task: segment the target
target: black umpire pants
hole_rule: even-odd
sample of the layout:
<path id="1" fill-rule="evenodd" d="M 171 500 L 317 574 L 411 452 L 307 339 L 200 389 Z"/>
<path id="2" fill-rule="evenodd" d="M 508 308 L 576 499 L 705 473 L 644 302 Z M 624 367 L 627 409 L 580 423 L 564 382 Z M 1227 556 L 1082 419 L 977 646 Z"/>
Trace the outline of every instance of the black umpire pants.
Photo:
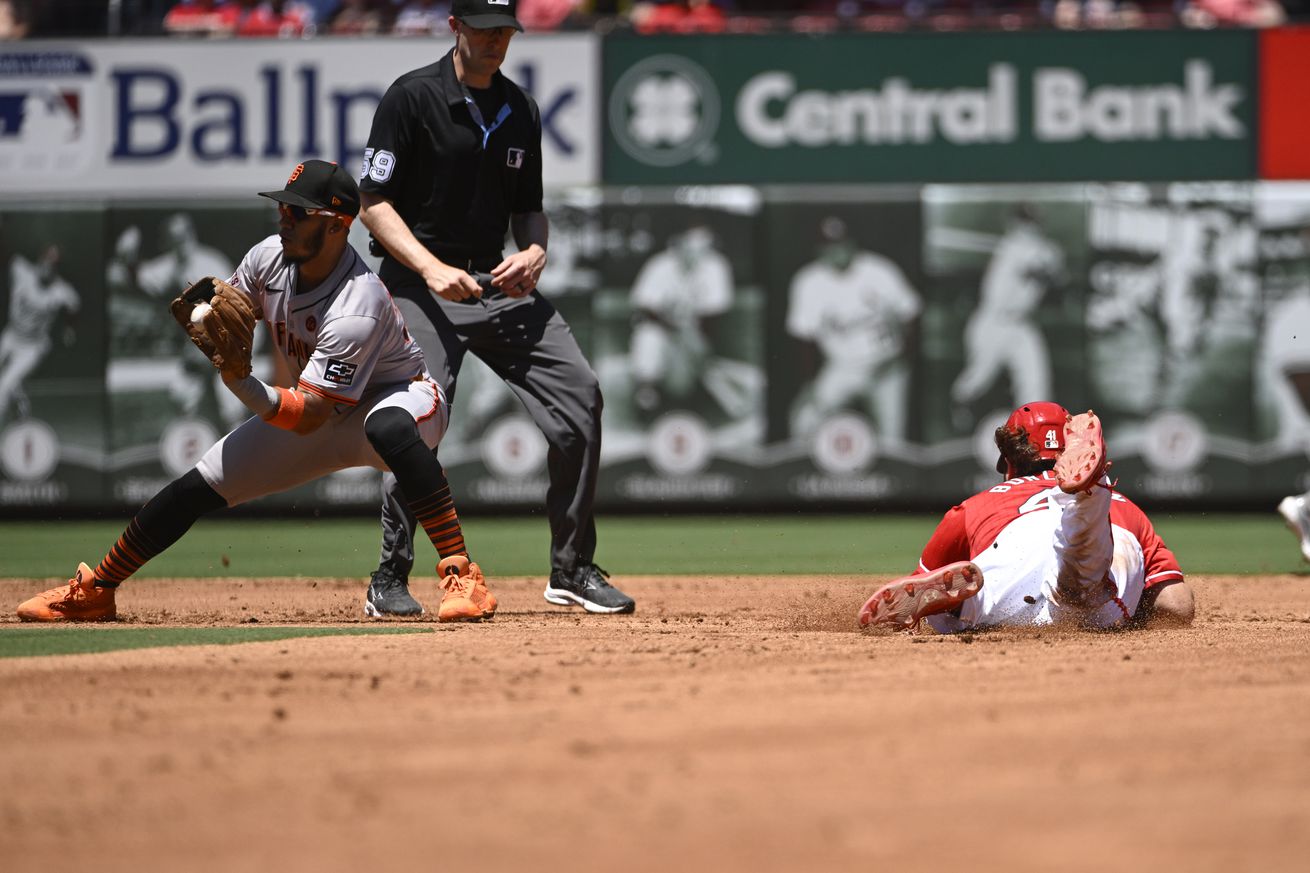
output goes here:
<path id="1" fill-rule="evenodd" d="M 390 290 L 410 332 L 423 351 L 427 367 L 450 401 L 452 419 L 459 413 L 456 398 L 457 379 L 465 354 L 471 352 L 497 374 L 521 401 L 547 441 L 549 486 L 546 501 L 551 533 L 551 569 L 568 572 L 593 560 L 596 547 L 594 504 L 600 456 L 602 398 L 598 379 L 564 319 L 539 292 L 514 300 L 498 293 L 473 302 L 450 302 L 435 296 L 422 283 L 396 283 Z M 381 563 L 407 575 L 414 562 L 414 536 L 416 522 L 393 477 L 389 472 L 383 482 Z"/>

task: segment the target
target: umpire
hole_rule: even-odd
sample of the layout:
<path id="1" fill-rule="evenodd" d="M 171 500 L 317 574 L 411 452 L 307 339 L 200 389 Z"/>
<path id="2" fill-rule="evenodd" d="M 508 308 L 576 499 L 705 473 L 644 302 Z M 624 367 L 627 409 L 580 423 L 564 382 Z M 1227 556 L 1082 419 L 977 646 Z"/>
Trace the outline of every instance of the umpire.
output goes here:
<path id="1" fill-rule="evenodd" d="M 600 451 L 602 399 L 597 378 L 563 318 L 535 288 L 547 260 L 548 222 L 542 207 L 541 120 L 536 102 L 500 72 L 512 37 L 523 29 L 515 16 L 517 0 L 454 0 L 448 21 L 455 38 L 455 48 L 437 62 L 399 77 L 386 92 L 374 117 L 361 172 L 361 220 L 384 250 L 380 274 L 423 352 L 429 369 L 453 403 L 463 356 L 471 351 L 501 377 L 523 403 L 549 443 L 547 509 L 551 530 L 551 572 L 544 598 L 556 605 L 580 605 L 592 613 L 632 613 L 635 601 L 608 583 L 606 574 L 593 563 L 596 535 L 593 509 Z M 393 614 L 409 614 L 419 609 L 406 588 L 412 563 L 415 521 L 390 474 L 384 481 L 382 562 L 372 578 L 373 599 L 394 606 Z M 508 227 L 519 250 L 506 256 L 501 252 Z M 490 273 L 489 288 L 482 289 L 472 273 Z"/>

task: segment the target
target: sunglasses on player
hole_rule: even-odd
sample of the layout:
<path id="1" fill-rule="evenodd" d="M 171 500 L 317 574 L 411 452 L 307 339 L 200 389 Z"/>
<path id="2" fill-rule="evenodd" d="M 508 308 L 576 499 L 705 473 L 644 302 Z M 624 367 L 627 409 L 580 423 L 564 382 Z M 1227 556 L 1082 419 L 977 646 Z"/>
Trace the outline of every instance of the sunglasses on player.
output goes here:
<path id="1" fill-rule="evenodd" d="M 349 221 L 349 217 L 327 209 L 319 208 L 309 208 L 283 203 L 279 203 L 278 207 L 280 212 L 285 212 L 294 221 L 299 222 L 311 216 L 321 215 L 327 217 L 341 218 Z"/>

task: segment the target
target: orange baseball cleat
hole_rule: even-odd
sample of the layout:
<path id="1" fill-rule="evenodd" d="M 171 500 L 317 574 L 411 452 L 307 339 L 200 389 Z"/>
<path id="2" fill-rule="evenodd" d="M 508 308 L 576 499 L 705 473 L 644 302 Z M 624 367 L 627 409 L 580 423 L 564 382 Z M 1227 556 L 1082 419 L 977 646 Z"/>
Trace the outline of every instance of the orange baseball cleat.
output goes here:
<path id="1" fill-rule="evenodd" d="M 967 561 L 950 564 L 925 575 L 905 577 L 883 586 L 869 599 L 859 612 L 858 619 L 860 627 L 887 625 L 900 630 L 916 629 L 923 617 L 949 611 L 979 593 L 983 586 L 983 573 L 976 564 Z"/>
<path id="2" fill-rule="evenodd" d="M 93 572 L 85 563 L 80 563 L 75 575 L 66 585 L 45 591 L 23 602 L 17 609 L 17 616 L 24 621 L 51 622 L 65 621 L 80 622 L 113 621 L 117 618 L 113 588 L 96 588 Z"/>
<path id="3" fill-rule="evenodd" d="M 476 580 L 470 573 L 469 559 L 463 555 L 454 555 L 441 560 L 437 568 L 444 594 L 438 611 L 438 622 L 457 621 L 477 621 L 484 618 L 484 610 L 473 601 Z"/>
<path id="4" fill-rule="evenodd" d="M 489 619 L 493 617 L 498 606 L 498 600 L 488 587 L 484 576 L 479 565 L 475 562 L 469 562 L 468 574 L 474 579 L 474 585 L 471 594 L 471 600 L 482 610 L 484 618 Z"/>
<path id="5" fill-rule="evenodd" d="M 1090 411 L 1070 417 L 1064 426 L 1065 448 L 1055 464 L 1054 470 L 1060 489 L 1067 493 L 1074 493 L 1091 489 L 1098 482 L 1108 466 L 1108 460 L 1101 423 L 1095 413 Z"/>

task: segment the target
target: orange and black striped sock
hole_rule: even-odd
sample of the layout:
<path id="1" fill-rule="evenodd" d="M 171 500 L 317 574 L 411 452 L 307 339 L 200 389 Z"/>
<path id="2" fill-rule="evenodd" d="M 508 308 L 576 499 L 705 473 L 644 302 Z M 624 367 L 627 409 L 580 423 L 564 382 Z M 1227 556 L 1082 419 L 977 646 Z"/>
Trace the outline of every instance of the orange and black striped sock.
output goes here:
<path id="1" fill-rule="evenodd" d="M 114 546 L 95 569 L 94 576 L 98 587 L 115 587 L 138 570 L 148 561 L 168 548 L 185 534 L 199 517 L 227 504 L 225 500 L 207 484 L 197 469 L 193 468 L 157 493 L 133 518 Z"/>
<path id="2" fill-rule="evenodd" d="M 410 502 L 410 507 L 442 559 L 455 555 L 468 555 L 460 524 L 448 484 L 428 496 Z"/>
<path id="3" fill-rule="evenodd" d="M 138 520 L 134 517 L 118 540 L 94 571 L 94 577 L 98 587 L 116 587 L 153 557 L 163 551 L 163 547 L 159 547 L 146 536 Z"/>
<path id="4" fill-rule="evenodd" d="M 442 559 L 457 555 L 467 555 L 467 550 L 447 479 L 433 449 L 423 443 L 414 420 L 406 411 L 394 407 L 378 410 L 369 415 L 365 423 L 365 433 L 370 443 L 394 475 L 408 505 Z"/>

